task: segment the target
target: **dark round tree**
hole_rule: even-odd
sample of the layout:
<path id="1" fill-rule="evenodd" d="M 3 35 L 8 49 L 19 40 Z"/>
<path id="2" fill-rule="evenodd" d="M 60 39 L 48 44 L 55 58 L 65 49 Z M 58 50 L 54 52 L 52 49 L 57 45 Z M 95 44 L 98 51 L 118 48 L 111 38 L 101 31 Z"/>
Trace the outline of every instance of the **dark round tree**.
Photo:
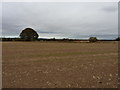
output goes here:
<path id="1" fill-rule="evenodd" d="M 39 36 L 36 31 L 31 28 L 26 28 L 20 33 L 20 37 L 22 40 L 29 41 L 37 40 Z"/>
<path id="2" fill-rule="evenodd" d="M 90 37 L 89 40 L 89 42 L 97 42 L 98 39 L 95 37 Z"/>
<path id="3" fill-rule="evenodd" d="M 114 40 L 119 41 L 120 41 L 120 37 L 119 37 Z"/>

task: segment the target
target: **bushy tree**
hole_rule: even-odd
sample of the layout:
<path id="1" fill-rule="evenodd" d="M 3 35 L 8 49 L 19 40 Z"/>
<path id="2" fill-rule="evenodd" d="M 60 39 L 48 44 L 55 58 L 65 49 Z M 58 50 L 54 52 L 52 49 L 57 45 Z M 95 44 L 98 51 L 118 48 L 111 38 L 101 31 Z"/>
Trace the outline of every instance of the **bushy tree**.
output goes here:
<path id="1" fill-rule="evenodd" d="M 22 40 L 29 41 L 37 40 L 39 36 L 36 31 L 31 28 L 26 28 L 20 33 L 20 37 Z"/>
<path id="2" fill-rule="evenodd" d="M 119 37 L 115 39 L 117 40 L 115 41 L 120 41 L 120 37 Z"/>
<path id="3" fill-rule="evenodd" d="M 97 38 L 95 37 L 90 37 L 89 40 L 89 42 L 97 42 Z"/>

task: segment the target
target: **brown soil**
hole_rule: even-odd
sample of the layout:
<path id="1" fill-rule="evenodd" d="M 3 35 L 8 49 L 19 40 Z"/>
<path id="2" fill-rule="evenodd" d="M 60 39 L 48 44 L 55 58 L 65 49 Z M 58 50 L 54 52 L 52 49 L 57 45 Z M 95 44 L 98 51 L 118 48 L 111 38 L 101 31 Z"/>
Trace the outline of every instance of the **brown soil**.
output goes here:
<path id="1" fill-rule="evenodd" d="M 2 70 L 3 80 L 2 85 L 3 83 L 3 88 L 117 88 L 118 68 L 118 43 L 116 42 L 92 43 L 67 43 L 61 42 L 63 43 L 57 42 L 3 42 L 3 51 Z"/>

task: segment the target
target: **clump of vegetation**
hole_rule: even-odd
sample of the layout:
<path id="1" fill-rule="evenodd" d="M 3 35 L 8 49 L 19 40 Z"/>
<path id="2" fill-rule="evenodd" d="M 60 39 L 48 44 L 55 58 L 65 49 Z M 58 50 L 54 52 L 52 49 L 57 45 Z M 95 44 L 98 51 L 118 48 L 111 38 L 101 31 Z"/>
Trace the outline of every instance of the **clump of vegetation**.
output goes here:
<path id="1" fill-rule="evenodd" d="M 119 37 L 114 40 L 119 41 L 120 41 L 120 37 Z"/>
<path id="2" fill-rule="evenodd" d="M 27 28 L 23 30 L 20 34 L 20 38 L 25 41 L 30 41 L 37 40 L 39 36 L 36 31 L 31 28 Z"/>
<path id="3" fill-rule="evenodd" d="M 89 42 L 97 42 L 98 39 L 95 37 L 90 37 L 89 40 Z"/>
<path id="4" fill-rule="evenodd" d="M 69 41 L 69 38 L 64 38 L 61 40 L 65 41 Z"/>
<path id="5" fill-rule="evenodd" d="M 56 39 L 54 38 L 51 39 L 54 41 L 56 41 Z"/>

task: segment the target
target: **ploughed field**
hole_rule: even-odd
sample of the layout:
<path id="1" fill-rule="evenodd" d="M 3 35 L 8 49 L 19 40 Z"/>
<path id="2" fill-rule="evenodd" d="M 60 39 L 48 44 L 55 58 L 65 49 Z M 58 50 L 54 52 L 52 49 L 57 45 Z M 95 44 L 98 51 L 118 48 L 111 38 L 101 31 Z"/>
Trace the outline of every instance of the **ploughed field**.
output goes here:
<path id="1" fill-rule="evenodd" d="M 65 42 L 3 42 L 2 45 L 3 49 L 2 54 L 3 54 L 2 65 L 2 80 L 3 88 L 116 88 L 118 83 L 117 81 L 118 79 L 118 42 L 107 42 L 89 43 L 85 43 Z"/>

